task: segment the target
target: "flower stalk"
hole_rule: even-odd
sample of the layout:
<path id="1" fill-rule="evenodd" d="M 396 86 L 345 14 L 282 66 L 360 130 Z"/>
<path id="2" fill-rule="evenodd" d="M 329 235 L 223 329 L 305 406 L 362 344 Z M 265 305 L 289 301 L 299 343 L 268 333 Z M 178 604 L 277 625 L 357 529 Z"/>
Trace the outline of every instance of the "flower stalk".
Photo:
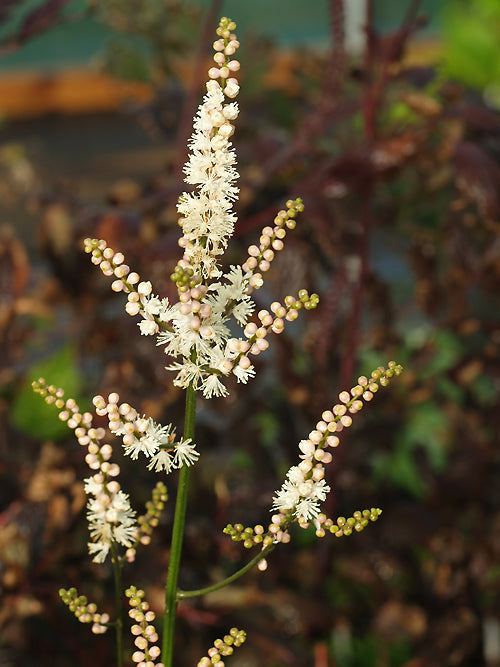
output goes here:
<path id="1" fill-rule="evenodd" d="M 178 599 L 177 585 L 181 559 L 189 487 L 190 471 L 190 466 L 183 466 L 180 471 L 178 485 L 170 554 L 165 593 L 165 606 L 163 623 L 162 660 L 165 667 L 172 667 L 176 618 Z M 187 388 L 186 396 L 184 437 L 194 439 L 196 406 L 196 393 L 192 385 Z"/>

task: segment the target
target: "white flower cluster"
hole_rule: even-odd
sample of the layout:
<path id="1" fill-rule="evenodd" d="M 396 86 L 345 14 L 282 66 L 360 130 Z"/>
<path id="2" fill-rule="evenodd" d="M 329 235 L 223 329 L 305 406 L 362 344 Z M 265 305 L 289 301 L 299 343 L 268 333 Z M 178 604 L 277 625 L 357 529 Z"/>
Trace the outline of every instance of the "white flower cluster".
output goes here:
<path id="1" fill-rule="evenodd" d="M 139 416 L 136 410 L 127 403 L 119 403 L 119 395 L 114 392 L 108 396 L 107 401 L 100 395 L 94 397 L 93 401 L 98 415 L 107 417 L 109 430 L 113 433 L 122 437 L 125 454 L 136 460 L 141 453 L 150 460 L 148 468 L 159 472 L 163 470 L 167 473 L 185 465 L 189 466 L 198 460 L 199 454 L 194 443 L 190 439 L 182 440 L 175 442 L 175 431 L 171 425 L 161 426 L 152 419 Z"/>
<path id="2" fill-rule="evenodd" d="M 217 81 L 212 80 L 207 83 L 207 93 L 194 121 L 194 130 L 190 143 L 191 153 L 184 169 L 186 183 L 197 186 L 198 193 L 185 193 L 179 198 L 178 211 L 183 217 L 178 221 L 184 231 L 181 241 L 185 258 L 196 273 L 205 278 L 219 277 L 221 273 L 217 265 L 217 260 L 227 247 L 228 239 L 232 234 L 236 217 L 231 211 L 232 201 L 236 198 L 239 191 L 233 182 L 239 177 L 235 167 L 236 157 L 229 140 L 235 129 L 231 122 L 238 117 L 238 106 L 234 102 L 224 105 L 225 97 L 223 90 Z"/>
<path id="3" fill-rule="evenodd" d="M 280 489 L 276 494 L 273 500 L 273 510 L 285 511 L 292 510 L 296 518 L 308 521 L 315 518 L 320 512 L 319 502 L 325 500 L 327 493 L 331 490 L 323 478 L 316 481 L 312 478 L 307 479 L 306 475 L 310 468 L 307 464 L 302 467 L 300 465 L 291 467 L 287 474 L 287 478 Z"/>
<path id="4" fill-rule="evenodd" d="M 93 557 L 93 562 L 104 562 L 113 542 L 120 544 L 126 547 L 132 547 L 137 538 L 138 532 L 135 517 L 136 513 L 131 509 L 128 495 L 121 491 L 116 481 L 103 484 L 99 474 L 85 480 L 85 493 L 95 495 L 87 504 L 87 517 L 92 542 L 88 543 L 89 552 Z"/>
<path id="5" fill-rule="evenodd" d="M 182 235 L 179 241 L 184 253 L 171 276 L 177 287 L 179 299 L 175 304 L 155 295 L 150 281 L 141 281 L 137 273 L 131 272 L 121 253 L 115 253 L 103 240 L 89 239 L 85 241 L 86 251 L 92 254 L 92 260 L 106 275 L 115 277 L 111 289 L 128 293 L 126 309 L 129 314 L 142 316 L 139 326 L 142 335 L 157 335 L 157 342 L 174 361 L 166 368 L 175 372 L 174 385 L 185 388 L 191 385 L 207 398 L 228 395 L 223 379 L 233 374 L 239 382 L 245 383 L 256 373 L 250 357 L 258 355 L 268 347 L 267 333 L 282 333 L 286 321 L 295 321 L 300 308 L 315 308 L 318 298 L 302 289 L 297 297 L 287 295 L 284 305 L 274 301 L 269 310 L 258 311 L 259 323 L 249 320 L 256 308 L 250 294 L 263 285 L 262 273 L 268 270 L 276 252 L 282 249 L 287 230 L 295 227 L 295 216 L 304 209 L 301 200 L 287 201 L 287 209 L 279 212 L 272 225 L 263 228 L 258 245 L 250 245 L 248 258 L 242 266 L 232 266 L 224 275 L 217 264 L 233 232 L 236 216 L 230 209 L 238 194 L 236 156 L 229 140 L 234 130 L 232 122 L 238 117 L 238 106 L 234 100 L 240 88 L 233 75 L 239 68 L 239 62 L 232 58 L 239 45 L 232 31 L 233 23 L 223 18 L 218 33 L 221 37 L 214 43 L 216 67 L 210 68 L 206 94 L 194 120 L 194 128 L 190 143 L 190 154 L 184 170 L 186 183 L 195 187 L 193 192 L 181 195 L 178 205 Z M 150 465 L 167 468 L 169 463 L 160 444 Z M 135 442 L 128 447 L 132 454 L 137 448 L 149 451 L 145 446 Z M 234 324 L 243 329 L 243 337 L 233 337 Z"/>

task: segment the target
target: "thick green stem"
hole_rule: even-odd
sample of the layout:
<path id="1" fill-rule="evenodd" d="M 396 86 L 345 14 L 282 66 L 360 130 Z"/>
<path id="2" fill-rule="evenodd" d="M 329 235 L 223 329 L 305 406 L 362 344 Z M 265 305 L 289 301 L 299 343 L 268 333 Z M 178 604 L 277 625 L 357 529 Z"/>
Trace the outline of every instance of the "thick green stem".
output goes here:
<path id="1" fill-rule="evenodd" d="M 116 637 L 117 667 L 123 667 L 124 663 L 123 646 L 123 622 L 122 599 L 122 565 L 119 559 L 115 543 L 111 542 L 111 547 L 114 572 L 115 596 L 116 616 L 116 624 L 115 622 Z"/>
<path id="2" fill-rule="evenodd" d="M 264 558 L 275 548 L 276 544 L 272 543 L 266 547 L 249 562 L 239 570 L 225 579 L 204 588 L 188 591 L 177 590 L 177 595 L 178 599 L 190 598 L 206 594 L 215 591 L 228 585 L 243 575 L 255 566 L 258 562 Z"/>
<path id="3" fill-rule="evenodd" d="M 178 485 L 169 563 L 165 595 L 165 610 L 163 624 L 162 663 L 167 667 L 172 667 L 173 659 L 174 637 L 178 599 L 177 586 L 180 564 L 185 523 L 185 519 L 189 485 L 190 467 L 185 465 L 180 468 Z M 186 399 L 185 423 L 184 432 L 184 439 L 190 438 L 194 441 L 196 393 L 192 385 L 187 388 Z"/>

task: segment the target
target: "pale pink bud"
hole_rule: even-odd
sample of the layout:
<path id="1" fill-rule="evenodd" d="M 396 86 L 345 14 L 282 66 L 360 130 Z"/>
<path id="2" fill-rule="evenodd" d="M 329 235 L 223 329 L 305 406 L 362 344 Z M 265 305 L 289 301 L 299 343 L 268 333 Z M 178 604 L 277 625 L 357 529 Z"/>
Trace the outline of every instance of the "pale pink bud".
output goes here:
<path id="1" fill-rule="evenodd" d="M 248 338 L 252 337 L 256 332 L 257 330 L 257 326 L 255 323 L 251 322 L 246 325 L 246 326 L 244 330 L 244 335 Z"/>
<path id="2" fill-rule="evenodd" d="M 251 363 L 248 357 L 244 356 L 242 357 L 241 357 L 238 363 L 238 364 L 242 369 L 247 370 L 251 365 Z"/>
<path id="3" fill-rule="evenodd" d="M 219 78 L 220 74 L 220 72 L 219 68 L 215 67 L 213 67 L 208 70 L 208 75 L 211 79 L 215 79 Z"/>
<path id="4" fill-rule="evenodd" d="M 143 296 L 148 296 L 151 294 L 152 290 L 152 286 L 150 281 L 144 282 L 146 281 L 141 281 L 143 282 L 140 282 L 137 288 L 138 293 Z"/>
<path id="5" fill-rule="evenodd" d="M 125 307 L 126 311 L 129 315 L 134 316 L 138 314 L 140 310 L 140 307 L 138 303 L 130 302 L 128 302 Z"/>
<path id="6" fill-rule="evenodd" d="M 253 245 L 248 248 L 248 254 L 255 257 L 259 255 L 260 254 L 260 250 L 259 249 L 256 245 Z"/>
<path id="7" fill-rule="evenodd" d="M 238 94 L 239 90 L 239 86 L 235 83 L 230 82 L 229 78 L 226 86 L 224 90 L 225 95 L 230 98 L 235 98 Z"/>
<path id="8" fill-rule="evenodd" d="M 255 288 L 257 289 L 263 286 L 263 280 L 261 274 L 257 273 L 253 275 L 252 275 L 249 281 L 250 286 Z"/>
<path id="9" fill-rule="evenodd" d="M 128 275 L 130 269 L 128 265 L 122 264 L 122 265 L 117 267 L 114 269 L 114 273 L 117 278 L 122 278 Z"/>
<path id="10" fill-rule="evenodd" d="M 263 338 L 258 338 L 255 343 L 261 351 L 265 351 L 269 346 L 269 342 Z"/>
<path id="11" fill-rule="evenodd" d="M 312 431 L 311 431 L 308 437 L 313 443 L 317 444 L 321 441 L 322 437 L 323 434 L 318 430 L 314 430 Z"/>
<path id="12" fill-rule="evenodd" d="M 206 303 L 201 305 L 200 311 L 199 311 L 201 316 L 206 319 L 206 318 L 210 317 L 211 313 L 211 306 Z"/>
<path id="13" fill-rule="evenodd" d="M 230 360 L 227 359 L 223 360 L 219 366 L 219 370 L 225 375 L 228 375 L 231 371 L 233 367 L 233 363 Z"/>

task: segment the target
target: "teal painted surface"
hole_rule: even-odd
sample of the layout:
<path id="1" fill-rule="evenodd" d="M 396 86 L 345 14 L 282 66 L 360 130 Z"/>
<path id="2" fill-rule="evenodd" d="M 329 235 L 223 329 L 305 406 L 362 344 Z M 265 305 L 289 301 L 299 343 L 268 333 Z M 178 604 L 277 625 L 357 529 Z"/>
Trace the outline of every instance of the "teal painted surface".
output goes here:
<path id="1" fill-rule="evenodd" d="M 297 46 L 302 44 L 323 46 L 329 43 L 329 17 L 328 0 L 225 0 L 222 12 L 237 21 L 239 34 L 242 39 L 248 31 L 270 37 L 286 46 Z M 31 39 L 14 53 L 0 55 L 0 70 L 20 68 L 39 68 L 48 69 L 71 65 L 84 65 L 98 57 L 113 33 L 106 27 L 91 19 L 80 20 L 53 28 L 45 33 Z M 409 1 L 395 0 L 375 0 L 376 20 L 379 27 L 386 30 L 394 29 L 401 21 Z M 422 9 L 427 12 L 431 20 L 428 33 L 439 29 L 438 17 L 443 5 L 457 0 L 423 0 Z M 20 11 L 15 19 L 19 21 L 26 9 L 40 4 L 39 0 L 25 0 L 20 6 Z M 206 7 L 210 4 L 210 0 L 183 0 Z M 80 0 L 74 5 L 70 5 L 70 13 L 83 4 Z M 0 39 L 6 32 L 6 26 L 0 28 Z"/>

